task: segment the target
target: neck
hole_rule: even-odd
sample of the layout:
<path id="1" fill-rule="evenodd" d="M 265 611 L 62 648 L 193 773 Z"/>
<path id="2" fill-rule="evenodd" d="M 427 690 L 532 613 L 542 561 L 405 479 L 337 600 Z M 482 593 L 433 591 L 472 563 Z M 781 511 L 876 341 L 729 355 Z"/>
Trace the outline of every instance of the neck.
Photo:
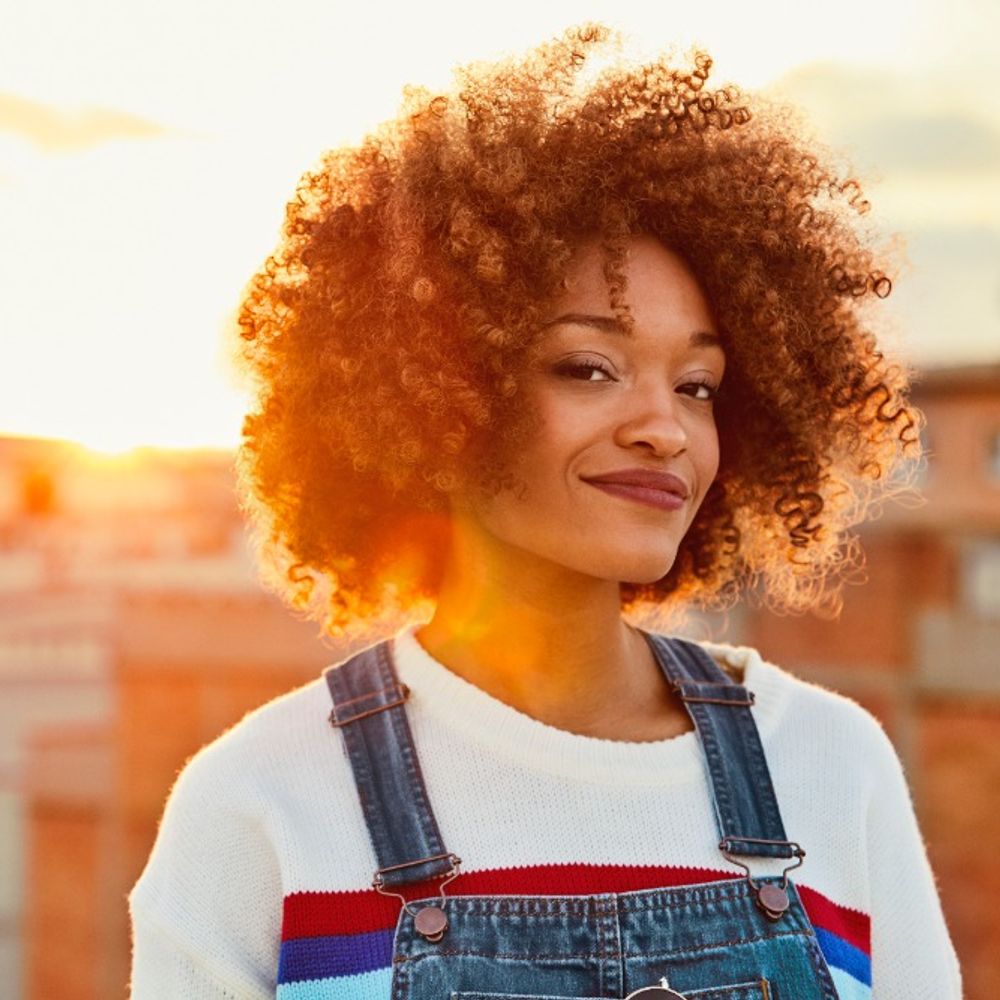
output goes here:
<path id="1" fill-rule="evenodd" d="M 674 700 L 643 637 L 621 618 L 619 583 L 586 576 L 499 541 L 471 522 L 455 516 L 449 555 L 433 618 L 416 635 L 429 654 L 474 685 L 533 718 L 572 732 L 609 738 L 661 738 L 666 715 L 679 732 L 688 726 L 677 718 Z"/>

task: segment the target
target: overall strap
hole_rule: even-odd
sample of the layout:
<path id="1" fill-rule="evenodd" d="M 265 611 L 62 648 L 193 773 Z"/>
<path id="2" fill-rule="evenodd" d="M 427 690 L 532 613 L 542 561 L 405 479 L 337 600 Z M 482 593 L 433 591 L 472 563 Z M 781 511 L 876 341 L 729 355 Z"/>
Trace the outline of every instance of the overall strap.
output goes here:
<path id="1" fill-rule="evenodd" d="M 379 866 L 375 880 L 376 886 L 398 886 L 452 873 L 458 860 L 445 849 L 429 801 L 404 706 L 410 691 L 398 681 L 388 641 L 384 641 L 325 671 L 325 677 L 334 703 L 329 722 L 342 732 L 373 849 Z"/>
<path id="2" fill-rule="evenodd" d="M 693 642 L 643 632 L 661 669 L 682 700 L 696 728 L 704 751 L 721 839 L 720 848 L 727 854 L 788 858 L 801 855 L 801 848 L 787 839 L 758 731 L 751 710 L 754 698 L 752 693 L 729 677 L 703 648 Z"/>

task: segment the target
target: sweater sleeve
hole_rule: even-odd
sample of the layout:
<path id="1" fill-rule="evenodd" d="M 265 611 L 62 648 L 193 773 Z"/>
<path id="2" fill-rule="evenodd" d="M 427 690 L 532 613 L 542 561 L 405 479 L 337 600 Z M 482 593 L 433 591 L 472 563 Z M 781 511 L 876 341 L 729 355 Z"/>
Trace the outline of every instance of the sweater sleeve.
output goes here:
<path id="1" fill-rule="evenodd" d="M 129 897 L 133 943 L 131 1000 L 255 1000 L 274 997 L 280 935 L 281 880 L 276 857 L 267 836 L 263 816 L 238 772 L 230 774 L 214 745 L 194 758 L 184 770 L 170 795 L 147 866 Z"/>
<path id="2" fill-rule="evenodd" d="M 944 1000 L 962 1000 L 959 964 L 950 937 L 900 761 L 881 727 L 877 728 L 871 763 L 875 778 L 869 809 L 869 875 L 871 891 L 872 1000 L 915 1000 L 934 997 Z"/>

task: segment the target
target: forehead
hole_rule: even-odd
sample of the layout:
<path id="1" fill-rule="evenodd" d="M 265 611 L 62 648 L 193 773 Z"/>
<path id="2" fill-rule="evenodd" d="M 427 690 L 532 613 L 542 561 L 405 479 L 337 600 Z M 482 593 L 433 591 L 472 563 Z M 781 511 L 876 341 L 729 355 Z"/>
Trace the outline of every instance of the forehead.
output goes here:
<path id="1" fill-rule="evenodd" d="M 623 268 L 626 285 L 624 300 L 629 308 L 638 330 L 682 327 L 691 330 L 715 331 L 710 305 L 694 274 L 680 255 L 650 236 L 634 236 L 628 241 Z M 563 291 L 551 305 L 547 317 L 549 321 L 565 314 L 582 314 L 612 318 L 609 283 L 605 272 L 606 258 L 598 240 L 588 240 L 579 246 L 566 273 Z"/>

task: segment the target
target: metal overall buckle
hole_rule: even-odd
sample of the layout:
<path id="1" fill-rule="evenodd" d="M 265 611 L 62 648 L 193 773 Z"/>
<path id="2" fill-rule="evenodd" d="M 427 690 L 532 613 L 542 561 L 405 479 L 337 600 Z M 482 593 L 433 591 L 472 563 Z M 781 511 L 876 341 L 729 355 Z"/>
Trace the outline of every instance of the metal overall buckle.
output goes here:
<path id="1" fill-rule="evenodd" d="M 461 859 L 453 853 L 444 853 L 378 869 L 373 878 L 373 888 L 381 894 L 395 897 L 401 900 L 404 909 L 414 920 L 414 929 L 429 942 L 435 943 L 441 940 L 448 928 L 448 921 L 444 909 L 440 906 L 429 904 L 414 912 L 404 895 L 385 889 L 384 874 L 438 860 L 446 859 L 451 862 L 451 868 L 444 876 L 439 888 L 440 899 L 443 904 L 445 897 L 444 887 L 458 876 L 461 863 Z"/>
<path id="2" fill-rule="evenodd" d="M 788 909 L 790 902 L 787 890 L 788 873 L 802 865 L 806 854 L 797 842 L 746 837 L 728 837 L 720 841 L 719 848 L 726 859 L 746 872 L 746 879 L 752 891 L 756 905 L 772 921 L 778 921 Z M 733 841 L 741 841 L 765 845 L 786 846 L 791 848 L 796 861 L 783 870 L 780 884 L 756 882 L 753 878 L 749 866 L 735 857 L 730 848 Z"/>

